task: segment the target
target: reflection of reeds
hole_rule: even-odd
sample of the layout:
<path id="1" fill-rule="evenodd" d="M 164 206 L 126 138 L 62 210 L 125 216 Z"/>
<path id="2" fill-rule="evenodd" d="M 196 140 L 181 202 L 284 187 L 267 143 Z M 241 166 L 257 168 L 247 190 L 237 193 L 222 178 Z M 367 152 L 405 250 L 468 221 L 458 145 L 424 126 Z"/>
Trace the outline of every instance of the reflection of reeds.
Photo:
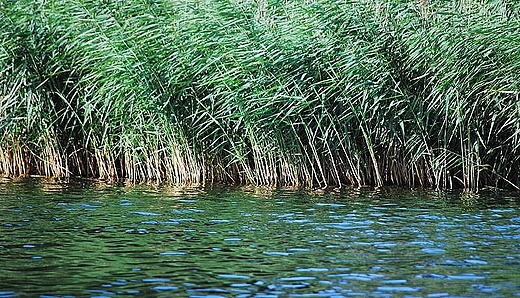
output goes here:
<path id="1" fill-rule="evenodd" d="M 306 187 L 388 185 L 478 189 L 484 185 L 517 187 L 520 179 L 520 115 L 519 94 L 520 70 L 518 5 L 504 0 L 459 2 L 435 1 L 404 2 L 385 0 L 352 3 L 318 0 L 276 2 L 265 0 L 235 1 L 132 1 L 104 3 L 80 0 L 33 2 L 22 0 L 2 3 L 0 31 L 0 172 L 9 177 L 36 174 L 59 177 L 78 176 L 98 177 L 106 180 L 125 179 L 130 182 L 154 181 L 181 184 L 199 184 L 209 182 Z"/>

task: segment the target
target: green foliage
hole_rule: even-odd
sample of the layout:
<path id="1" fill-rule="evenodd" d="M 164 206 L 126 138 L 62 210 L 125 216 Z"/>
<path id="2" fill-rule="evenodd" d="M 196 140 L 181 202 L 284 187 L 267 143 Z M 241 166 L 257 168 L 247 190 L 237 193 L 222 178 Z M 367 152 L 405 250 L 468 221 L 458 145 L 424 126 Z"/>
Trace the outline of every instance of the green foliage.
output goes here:
<path id="1" fill-rule="evenodd" d="M 506 0 L 480 1 L 343 1 L 308 0 L 294 1 L 161 1 L 105 1 L 93 0 L 37 1 L 18 0 L 1 2 L 0 49 L 0 171 L 7 175 L 42 174 L 52 176 L 80 176 L 187 184 L 213 182 L 251 183 L 261 185 L 317 187 L 351 185 L 402 185 L 445 188 L 460 187 L 474 190 L 486 185 L 515 187 L 519 186 L 520 148 L 519 58 L 520 28 L 519 5 Z"/>

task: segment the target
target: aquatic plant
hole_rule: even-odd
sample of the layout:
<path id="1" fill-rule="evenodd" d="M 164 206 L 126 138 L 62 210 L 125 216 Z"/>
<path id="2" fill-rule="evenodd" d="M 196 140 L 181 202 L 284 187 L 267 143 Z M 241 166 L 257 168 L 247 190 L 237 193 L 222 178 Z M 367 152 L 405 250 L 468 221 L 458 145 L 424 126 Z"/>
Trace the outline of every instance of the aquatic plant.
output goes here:
<path id="1" fill-rule="evenodd" d="M 121 1 L 75 0 L 38 2 L 23 0 L 1 2 L 0 49 L 0 172 L 8 176 L 36 174 L 59 177 L 82 176 L 138 182 L 150 181 L 180 184 L 227 183 L 306 187 L 389 185 L 476 189 L 485 186 L 514 187 L 520 186 L 520 103 L 519 99 L 520 57 L 517 49 L 520 42 L 520 5 L 506 0 L 449 2 L 445 1 L 326 1 L 322 0 L 278 1 L 259 0 L 241 1 Z"/>

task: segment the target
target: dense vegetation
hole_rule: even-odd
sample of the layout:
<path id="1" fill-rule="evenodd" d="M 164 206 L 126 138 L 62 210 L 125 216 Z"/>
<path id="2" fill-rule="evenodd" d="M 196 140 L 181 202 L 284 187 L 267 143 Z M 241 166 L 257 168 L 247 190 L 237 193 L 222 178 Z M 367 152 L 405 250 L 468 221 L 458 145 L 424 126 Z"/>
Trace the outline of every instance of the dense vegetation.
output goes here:
<path id="1" fill-rule="evenodd" d="M 484 186 L 517 187 L 520 183 L 520 2 L 504 0 L 419 0 L 360 0 L 356 1 L 290 0 L 134 0 L 116 1 L 94 0 L 0 0 L 0 174 L 11 176 L 34 174 L 62 177 L 75 176 L 191 184 L 207 182 L 249 183 L 263 185 L 317 187 L 355 185 L 392 185 L 476 189 Z"/>

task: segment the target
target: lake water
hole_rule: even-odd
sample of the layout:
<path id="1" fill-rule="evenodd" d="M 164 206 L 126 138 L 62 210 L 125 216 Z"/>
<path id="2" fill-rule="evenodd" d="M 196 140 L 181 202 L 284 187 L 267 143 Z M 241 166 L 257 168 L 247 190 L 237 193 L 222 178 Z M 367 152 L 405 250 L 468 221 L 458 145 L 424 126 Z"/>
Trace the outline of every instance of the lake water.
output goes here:
<path id="1" fill-rule="evenodd" d="M 477 196 L 421 191 L 362 191 L 348 190 L 319 194 L 310 192 L 283 190 L 274 191 L 249 188 L 205 188 L 183 189 L 140 187 L 128 188 L 93 185 L 52 183 L 36 180 L 0 181 L 0 297 L 129 297 L 133 296 L 174 297 L 468 297 L 520 297 L 520 195 L 509 193 L 482 193 Z"/>

